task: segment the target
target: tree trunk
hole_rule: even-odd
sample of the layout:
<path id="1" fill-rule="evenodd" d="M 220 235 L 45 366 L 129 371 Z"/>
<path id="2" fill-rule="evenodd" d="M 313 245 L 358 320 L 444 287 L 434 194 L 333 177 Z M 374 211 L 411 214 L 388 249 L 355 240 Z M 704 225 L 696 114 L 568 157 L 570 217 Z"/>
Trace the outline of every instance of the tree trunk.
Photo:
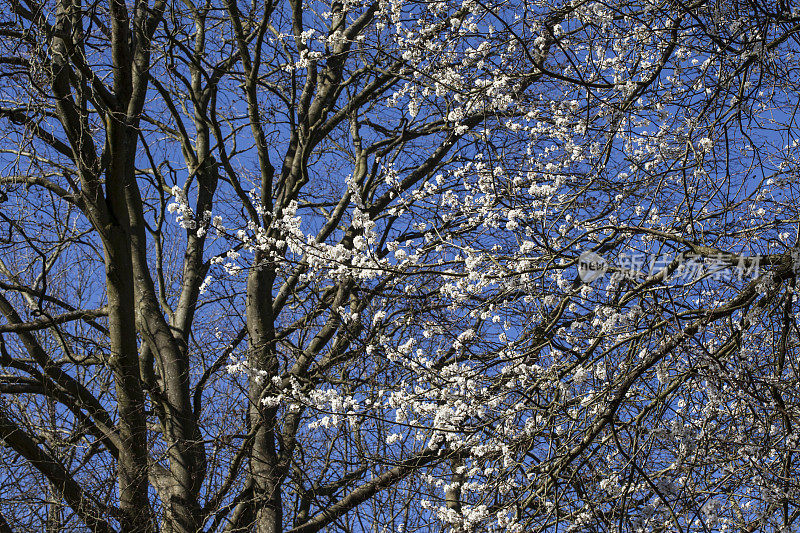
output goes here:
<path id="1" fill-rule="evenodd" d="M 145 422 L 144 398 L 139 377 L 138 354 L 132 274 L 128 234 L 120 226 L 108 230 L 105 254 L 111 353 L 111 366 L 113 370 L 118 403 L 120 443 L 118 481 L 122 528 L 126 532 L 152 531 L 147 494 L 147 436 Z"/>
<path id="2" fill-rule="evenodd" d="M 260 258 L 256 257 L 256 264 L 248 277 L 247 292 L 247 324 L 250 337 L 250 349 L 249 362 L 251 373 L 249 395 L 249 425 L 255 435 L 250 456 L 250 475 L 253 482 L 253 493 L 251 501 L 253 508 L 253 530 L 257 533 L 279 533 L 282 527 L 281 472 L 279 452 L 276 448 L 276 408 L 265 406 L 262 402 L 265 390 L 271 386 L 271 379 L 278 374 L 279 368 L 274 342 L 274 328 L 272 312 L 272 295 L 271 290 L 274 273 L 271 269 L 258 264 Z"/>

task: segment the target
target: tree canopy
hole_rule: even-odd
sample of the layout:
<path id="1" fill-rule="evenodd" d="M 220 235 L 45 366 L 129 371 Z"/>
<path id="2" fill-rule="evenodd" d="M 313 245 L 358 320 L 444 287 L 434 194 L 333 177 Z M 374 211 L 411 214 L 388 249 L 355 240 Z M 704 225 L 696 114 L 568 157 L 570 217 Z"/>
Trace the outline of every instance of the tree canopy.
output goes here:
<path id="1" fill-rule="evenodd" d="M 800 376 L 797 281 L 800 264 L 799 136 L 800 11 L 788 2 L 687 0 L 151 0 L 1 0 L 0 45 L 0 532 L 419 532 L 792 531 L 800 528 Z"/>

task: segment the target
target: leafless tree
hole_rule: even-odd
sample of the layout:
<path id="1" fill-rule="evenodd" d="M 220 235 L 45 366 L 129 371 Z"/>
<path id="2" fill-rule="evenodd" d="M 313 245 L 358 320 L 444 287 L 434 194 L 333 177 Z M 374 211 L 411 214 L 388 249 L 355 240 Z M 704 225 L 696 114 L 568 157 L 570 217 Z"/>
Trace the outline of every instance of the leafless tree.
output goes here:
<path id="1" fill-rule="evenodd" d="M 0 531 L 245 532 L 489 530 L 552 531 L 568 523 L 576 530 L 792 530 L 800 513 L 797 471 L 795 269 L 798 227 L 795 134 L 798 14 L 784 3 L 632 0 L 615 2 L 353 1 L 149 1 L 4 0 L 0 24 L 0 316 Z M 588 259 L 608 263 L 604 287 L 578 268 Z M 638 257 L 667 258 L 659 270 L 630 263 Z"/>

